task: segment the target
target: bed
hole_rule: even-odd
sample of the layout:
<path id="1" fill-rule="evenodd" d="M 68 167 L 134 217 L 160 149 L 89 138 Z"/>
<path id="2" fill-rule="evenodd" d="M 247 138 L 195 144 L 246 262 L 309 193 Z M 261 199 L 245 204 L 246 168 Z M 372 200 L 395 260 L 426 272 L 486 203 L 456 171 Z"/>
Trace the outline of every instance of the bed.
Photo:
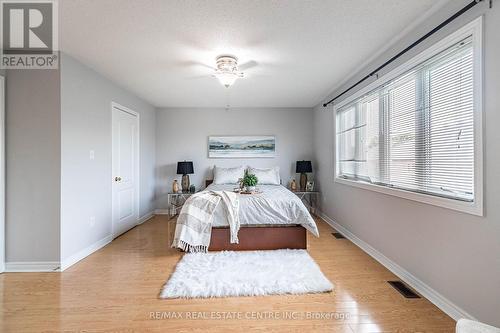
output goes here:
<path id="1" fill-rule="evenodd" d="M 234 250 L 270 250 L 287 248 L 292 249 L 307 249 L 306 232 L 310 231 L 313 235 L 319 236 L 316 223 L 303 203 L 296 195 L 281 185 L 259 185 L 257 189 L 263 193 L 256 194 L 239 194 L 240 203 L 239 218 L 241 227 L 238 234 L 239 244 L 230 244 L 229 227 L 227 222 L 225 209 L 223 205 L 219 205 L 214 213 L 209 251 Z M 207 190 L 224 191 L 233 191 L 236 185 L 214 185 L 207 181 Z"/>

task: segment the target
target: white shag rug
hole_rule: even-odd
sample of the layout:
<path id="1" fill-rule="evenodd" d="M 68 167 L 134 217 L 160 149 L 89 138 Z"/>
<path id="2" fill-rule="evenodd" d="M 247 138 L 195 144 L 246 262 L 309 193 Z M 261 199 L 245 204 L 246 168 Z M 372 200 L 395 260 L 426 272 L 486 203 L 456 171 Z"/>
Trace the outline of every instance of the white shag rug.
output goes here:
<path id="1" fill-rule="evenodd" d="M 177 265 L 175 271 L 163 288 L 159 298 L 202 298 L 240 296 L 255 296 L 262 295 L 318 293 L 332 291 L 334 287 L 330 281 L 323 274 L 318 266 L 305 250 L 286 250 L 262 251 L 229 251 L 202 253 L 189 253 L 184 255 Z"/>

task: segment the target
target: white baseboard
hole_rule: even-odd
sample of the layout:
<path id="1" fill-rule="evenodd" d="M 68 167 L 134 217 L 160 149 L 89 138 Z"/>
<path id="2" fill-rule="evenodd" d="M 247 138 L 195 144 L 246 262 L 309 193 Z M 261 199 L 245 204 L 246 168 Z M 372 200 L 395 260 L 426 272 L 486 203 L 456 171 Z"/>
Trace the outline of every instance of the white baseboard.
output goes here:
<path id="1" fill-rule="evenodd" d="M 108 244 L 113 240 L 113 236 L 110 235 L 102 239 L 87 247 L 66 259 L 62 260 L 61 265 L 60 271 L 63 271 L 75 264 L 86 257 L 100 249 Z"/>
<path id="2" fill-rule="evenodd" d="M 139 225 L 145 222 L 153 217 L 154 217 L 155 213 L 156 212 L 152 211 L 144 215 L 138 219 L 137 225 Z"/>
<path id="3" fill-rule="evenodd" d="M 318 216 L 320 217 L 332 227 L 384 266 L 403 281 L 417 291 L 421 295 L 427 299 L 456 321 L 461 318 L 465 318 L 473 320 L 477 320 L 471 315 L 452 302 L 423 282 L 377 250 L 370 245 L 359 238 L 347 229 L 330 218 L 318 210 Z"/>
<path id="4" fill-rule="evenodd" d="M 167 215 L 169 214 L 169 210 L 167 209 L 156 209 L 154 212 L 155 215 Z"/>
<path id="5" fill-rule="evenodd" d="M 113 238 L 111 234 L 66 259 L 62 260 L 62 262 L 9 262 L 5 263 L 5 272 L 52 272 L 63 271 L 75 264 L 86 257 L 100 249 L 111 242 Z M 141 224 L 152 218 L 156 213 L 152 211 L 139 218 L 137 224 Z M 165 215 L 169 211 L 165 210 Z"/>
<path id="6" fill-rule="evenodd" d="M 60 262 L 53 261 L 49 262 L 5 262 L 5 272 L 55 272 L 59 271 Z"/>

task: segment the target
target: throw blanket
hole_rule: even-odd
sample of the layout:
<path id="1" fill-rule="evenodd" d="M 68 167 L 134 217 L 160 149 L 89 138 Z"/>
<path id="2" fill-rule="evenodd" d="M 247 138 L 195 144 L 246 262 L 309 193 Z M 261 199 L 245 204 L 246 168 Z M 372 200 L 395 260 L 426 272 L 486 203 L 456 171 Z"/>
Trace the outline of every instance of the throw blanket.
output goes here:
<path id="1" fill-rule="evenodd" d="M 207 252 L 210 242 L 213 217 L 214 212 L 218 205 L 222 202 L 225 208 L 231 236 L 230 243 L 238 243 L 238 232 L 240 227 L 239 218 L 239 200 L 237 194 L 229 191 L 203 191 L 193 195 L 185 202 L 177 219 L 175 234 L 172 247 L 181 249 L 187 252 Z"/>

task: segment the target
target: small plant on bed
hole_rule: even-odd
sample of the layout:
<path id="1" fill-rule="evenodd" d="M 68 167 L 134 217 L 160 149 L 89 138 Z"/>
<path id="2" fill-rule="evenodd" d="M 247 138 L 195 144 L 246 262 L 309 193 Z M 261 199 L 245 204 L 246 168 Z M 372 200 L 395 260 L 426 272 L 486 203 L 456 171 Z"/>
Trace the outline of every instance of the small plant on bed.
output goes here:
<path id="1" fill-rule="evenodd" d="M 253 174 L 250 174 L 247 172 L 244 177 L 242 183 L 244 187 L 245 187 L 247 192 L 251 192 L 255 191 L 255 188 L 258 182 L 258 178 Z"/>

